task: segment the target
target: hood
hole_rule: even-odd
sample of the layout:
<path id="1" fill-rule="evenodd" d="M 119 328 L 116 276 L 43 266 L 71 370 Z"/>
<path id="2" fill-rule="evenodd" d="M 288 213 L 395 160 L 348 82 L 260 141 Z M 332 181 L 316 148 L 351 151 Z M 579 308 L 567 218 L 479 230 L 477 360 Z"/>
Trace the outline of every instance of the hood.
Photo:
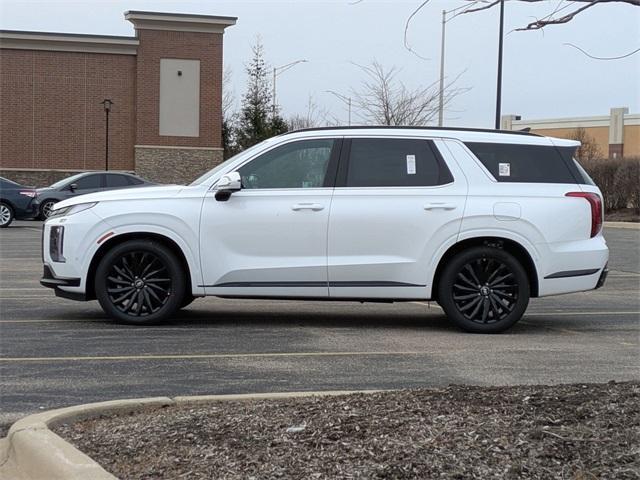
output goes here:
<path id="1" fill-rule="evenodd" d="M 156 186 L 129 188 L 99 192 L 76 196 L 72 198 L 62 201 L 56 204 L 56 209 L 84 203 L 127 200 L 164 198 L 177 196 L 182 190 L 186 188 L 184 185 L 165 185 L 161 186 Z"/>

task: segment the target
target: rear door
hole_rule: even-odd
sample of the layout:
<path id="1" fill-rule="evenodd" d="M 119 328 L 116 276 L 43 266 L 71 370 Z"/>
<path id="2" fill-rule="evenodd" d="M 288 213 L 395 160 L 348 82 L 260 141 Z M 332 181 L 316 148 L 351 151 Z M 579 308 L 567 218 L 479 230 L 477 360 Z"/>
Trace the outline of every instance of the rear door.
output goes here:
<path id="1" fill-rule="evenodd" d="M 455 162 L 446 163 L 434 141 L 422 138 L 373 138 L 358 137 L 345 140 L 330 214 L 328 240 L 328 267 L 330 296 L 344 298 L 427 298 L 428 265 L 444 244 L 453 243 L 459 230 L 465 204 L 467 188 L 466 179 Z"/>

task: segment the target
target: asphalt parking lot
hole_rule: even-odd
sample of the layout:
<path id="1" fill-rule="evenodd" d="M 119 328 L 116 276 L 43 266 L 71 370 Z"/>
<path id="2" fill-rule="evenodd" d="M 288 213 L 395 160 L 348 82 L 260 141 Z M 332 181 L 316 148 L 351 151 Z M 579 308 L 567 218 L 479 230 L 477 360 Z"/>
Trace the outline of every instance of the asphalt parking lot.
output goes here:
<path id="1" fill-rule="evenodd" d="M 199 299 L 170 324 L 156 327 L 133 327 L 114 324 L 104 316 L 97 302 L 80 303 L 56 298 L 52 291 L 38 285 L 42 269 L 39 250 L 41 222 L 16 222 L 11 228 L 0 230 L 0 438 L 13 420 L 41 409 L 112 399 L 165 395 L 186 395 L 313 390 L 380 389 L 457 384 L 492 385 L 640 380 L 640 230 L 606 227 L 605 234 L 611 250 L 610 273 L 606 286 L 597 291 L 532 300 L 525 318 L 506 334 L 496 336 L 464 334 L 449 325 L 437 305 L 419 302 L 387 304 Z"/>

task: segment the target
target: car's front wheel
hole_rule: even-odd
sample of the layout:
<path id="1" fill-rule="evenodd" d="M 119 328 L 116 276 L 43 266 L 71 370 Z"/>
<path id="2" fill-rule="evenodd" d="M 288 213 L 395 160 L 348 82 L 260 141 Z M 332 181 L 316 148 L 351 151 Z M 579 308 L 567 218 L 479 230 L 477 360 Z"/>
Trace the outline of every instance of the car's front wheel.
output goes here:
<path id="1" fill-rule="evenodd" d="M 96 271 L 95 284 L 96 296 L 105 312 L 118 321 L 131 324 L 141 325 L 158 323 L 171 317 L 181 306 L 185 293 L 185 273 L 180 261 L 172 251 L 157 241 L 140 239 L 127 241 L 116 246 L 107 252 L 100 262 Z"/>
<path id="2" fill-rule="evenodd" d="M 12 207 L 8 204 L 4 202 L 0 202 L 0 228 L 5 228 L 9 226 L 12 222 L 14 218 L 14 213 Z"/>
<path id="3" fill-rule="evenodd" d="M 449 319 L 465 331 L 476 333 L 497 333 L 502 332 L 514 325 L 523 315 L 528 305 L 530 293 L 527 273 L 519 261 L 511 254 L 501 249 L 484 246 L 471 248 L 459 253 L 448 262 L 443 271 L 438 284 L 438 301 Z"/>

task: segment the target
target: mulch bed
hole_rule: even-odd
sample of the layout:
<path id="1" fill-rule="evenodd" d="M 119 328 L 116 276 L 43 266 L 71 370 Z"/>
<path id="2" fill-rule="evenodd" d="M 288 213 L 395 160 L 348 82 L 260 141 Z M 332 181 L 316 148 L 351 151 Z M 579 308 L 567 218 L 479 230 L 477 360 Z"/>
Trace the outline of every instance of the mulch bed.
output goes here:
<path id="1" fill-rule="evenodd" d="M 201 407 L 172 407 L 120 417 L 104 418 L 58 427 L 56 431 L 121 479 L 336 479 L 528 478 L 601 479 L 640 479 L 640 383 L 612 383 L 548 386 L 487 387 L 452 386 L 440 389 L 424 389 L 334 397 L 242 402 L 222 402 Z"/>

